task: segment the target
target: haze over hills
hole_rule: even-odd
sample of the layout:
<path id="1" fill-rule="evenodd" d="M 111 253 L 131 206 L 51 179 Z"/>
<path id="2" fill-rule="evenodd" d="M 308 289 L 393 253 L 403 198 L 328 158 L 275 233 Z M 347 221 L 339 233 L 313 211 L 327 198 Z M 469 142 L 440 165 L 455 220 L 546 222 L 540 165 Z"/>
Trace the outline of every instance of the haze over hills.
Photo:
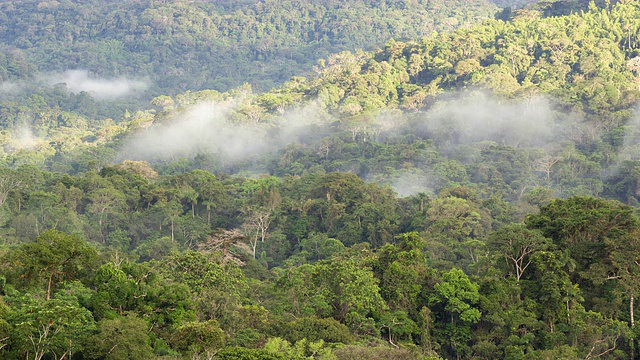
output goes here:
<path id="1" fill-rule="evenodd" d="M 640 282 L 640 167 L 638 102 L 640 98 L 640 4 L 634 2 L 545 1 L 502 11 L 483 1 L 265 1 L 3 2 L 0 6 L 1 53 L 0 69 L 0 358 L 341 360 L 356 359 L 615 359 L 636 357 L 638 349 L 635 305 Z"/>

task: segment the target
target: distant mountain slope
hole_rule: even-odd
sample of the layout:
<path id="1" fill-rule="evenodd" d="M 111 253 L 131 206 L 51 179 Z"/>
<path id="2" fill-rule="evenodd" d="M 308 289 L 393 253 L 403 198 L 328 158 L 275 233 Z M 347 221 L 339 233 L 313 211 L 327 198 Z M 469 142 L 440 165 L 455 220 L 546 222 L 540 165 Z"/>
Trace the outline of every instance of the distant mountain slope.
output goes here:
<path id="1" fill-rule="evenodd" d="M 263 1 L 103 1 L 40 1 L 3 1 L 0 5 L 0 46 L 5 52 L 16 51 L 43 72 L 59 72 L 71 69 L 84 69 L 103 77 L 129 76 L 149 78 L 156 93 L 175 94 L 188 90 L 211 89 L 227 90 L 248 81 L 256 88 L 266 90 L 308 70 L 319 59 L 339 51 L 376 47 L 391 39 L 417 39 L 437 31 L 447 31 L 491 18 L 498 9 L 485 0 L 347 1 L 326 0 L 322 1 L 267 0 Z"/>
<path id="2" fill-rule="evenodd" d="M 536 94 L 549 94 L 562 103 L 578 108 L 587 115 L 599 114 L 630 108 L 637 97 L 639 74 L 638 61 L 640 53 L 640 5 L 633 3 L 615 5 L 611 10 L 594 7 L 582 14 L 559 17 L 524 17 L 511 21 L 492 20 L 478 26 L 463 29 L 415 42 L 392 41 L 376 52 L 344 52 L 330 57 L 318 67 L 318 75 L 307 81 L 290 82 L 287 88 L 275 90 L 274 94 L 285 93 L 309 99 L 320 99 L 330 110 L 347 115 L 356 115 L 370 113 L 385 107 L 397 107 L 407 110 L 421 109 L 434 101 L 435 96 L 444 92 L 481 87 L 509 97 L 532 96 Z"/>
<path id="3" fill-rule="evenodd" d="M 634 121 L 634 107 L 640 98 L 640 4 L 628 3 L 605 8 L 591 7 L 588 11 L 561 17 L 520 17 L 512 21 L 491 20 L 479 25 L 414 41 L 389 41 L 378 51 L 340 52 L 320 61 L 309 78 L 297 77 L 266 93 L 252 92 L 251 86 L 242 86 L 226 93 L 207 90 L 153 98 L 150 110 L 127 113 L 114 121 L 95 121 L 96 116 L 77 116 L 77 111 L 101 111 L 85 97 L 68 98 L 75 107 L 49 107 L 35 95 L 21 106 L 0 102 L 0 117 L 6 130 L 2 139 L 7 167 L 28 163 L 70 173 L 124 159 L 148 160 L 159 166 L 178 160 L 161 172 L 176 173 L 195 168 L 229 172 L 260 171 L 278 175 L 298 175 L 315 171 L 349 171 L 374 179 L 402 178 L 402 174 L 427 174 L 439 187 L 450 182 L 464 183 L 470 173 L 474 182 L 485 184 L 487 195 L 499 188 L 502 194 L 518 200 L 525 190 L 538 186 L 553 188 L 563 195 L 604 194 L 629 202 L 640 202 L 634 173 L 640 154 L 636 148 L 638 128 Z M 495 162 L 504 179 L 495 177 L 486 162 Z M 434 172 L 434 166 L 451 157 L 453 162 Z M 217 103 L 208 107 L 193 106 L 203 102 Z"/>

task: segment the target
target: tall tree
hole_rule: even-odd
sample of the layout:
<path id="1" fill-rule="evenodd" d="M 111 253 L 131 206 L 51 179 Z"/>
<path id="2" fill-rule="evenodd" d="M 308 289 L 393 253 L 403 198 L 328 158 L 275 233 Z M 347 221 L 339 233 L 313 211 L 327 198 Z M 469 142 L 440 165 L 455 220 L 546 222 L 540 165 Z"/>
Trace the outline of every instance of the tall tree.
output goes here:
<path id="1" fill-rule="evenodd" d="M 518 224 L 504 227 L 491 234 L 487 243 L 489 248 L 494 251 L 500 256 L 504 258 L 508 268 L 511 269 L 510 273 L 515 276 L 517 282 L 519 282 L 527 269 L 532 262 L 532 255 L 539 251 L 544 251 L 552 247 L 552 241 L 544 236 L 537 230 L 532 230 L 528 229 L 523 225 Z"/>
<path id="2" fill-rule="evenodd" d="M 429 298 L 430 308 L 439 310 L 440 329 L 442 340 L 449 343 L 449 349 L 453 355 L 459 358 L 469 351 L 468 341 L 471 339 L 471 325 L 477 323 L 480 319 L 481 313 L 474 305 L 479 301 L 479 286 L 471 281 L 460 269 L 453 269 L 441 275 L 441 281 L 434 286 L 433 291 Z"/>
<path id="3" fill-rule="evenodd" d="M 88 279 L 92 270 L 97 264 L 97 251 L 77 236 L 68 234 L 55 230 L 48 230 L 37 237 L 35 242 L 24 244 L 10 256 L 12 269 L 18 277 L 37 283 L 43 283 L 46 291 L 46 301 L 51 298 L 57 284 L 63 281 L 79 279 L 84 280 Z"/>
<path id="4" fill-rule="evenodd" d="M 11 299 L 15 309 L 8 320 L 15 325 L 15 346 L 19 346 L 16 352 L 22 358 L 39 360 L 49 356 L 55 359 L 62 359 L 71 358 L 84 342 L 85 338 L 94 330 L 95 324 L 91 312 L 78 304 L 78 299 L 72 296 L 58 295 L 54 298 L 42 300 L 28 294 L 26 294 L 20 298 Z"/>

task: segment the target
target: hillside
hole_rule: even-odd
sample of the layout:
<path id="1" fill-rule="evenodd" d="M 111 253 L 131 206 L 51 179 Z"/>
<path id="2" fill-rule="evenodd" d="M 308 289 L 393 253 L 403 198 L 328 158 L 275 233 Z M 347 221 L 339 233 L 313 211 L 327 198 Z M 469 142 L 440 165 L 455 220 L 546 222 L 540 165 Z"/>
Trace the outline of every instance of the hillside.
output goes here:
<path id="1" fill-rule="evenodd" d="M 61 87 L 0 103 L 2 162 L 0 170 L 0 358 L 167 359 L 484 359 L 507 358 L 555 359 L 634 358 L 638 352 L 635 306 L 639 289 L 640 175 L 637 104 L 640 99 L 640 4 L 633 1 L 583 7 L 583 2 L 544 2 L 512 13 L 507 21 L 496 19 L 412 40 L 389 39 L 377 50 L 342 51 L 322 57 L 309 71 L 263 93 L 248 83 L 223 91 L 209 89 L 169 92 L 154 97 L 146 107 L 104 120 L 101 116 L 127 101 L 70 93 Z M 29 75 L 36 67 L 15 50 L 0 58 L 10 82 Z M 253 2 L 215 2 L 216 12 L 238 15 L 255 6 Z M 380 2 L 391 8 L 427 2 Z M 563 9 L 570 7 L 567 15 L 545 14 L 548 9 Z M 190 2 L 205 9 L 214 4 Z"/>
<path id="2" fill-rule="evenodd" d="M 62 73 L 68 70 L 81 69 L 103 78 L 131 77 L 147 81 L 152 94 L 176 94 L 189 90 L 214 89 L 224 91 L 248 83 L 263 91 L 282 83 L 292 76 L 307 73 L 318 59 L 340 51 L 376 48 L 391 38 L 412 39 L 477 23 L 493 16 L 497 8 L 484 0 L 408 1 L 302 1 L 280 0 L 254 1 L 121 1 L 115 2 L 93 1 L 4 1 L 0 6 L 0 47 L 6 52 L 15 53 L 42 73 Z M 0 82 L 5 79 L 0 69 Z"/>

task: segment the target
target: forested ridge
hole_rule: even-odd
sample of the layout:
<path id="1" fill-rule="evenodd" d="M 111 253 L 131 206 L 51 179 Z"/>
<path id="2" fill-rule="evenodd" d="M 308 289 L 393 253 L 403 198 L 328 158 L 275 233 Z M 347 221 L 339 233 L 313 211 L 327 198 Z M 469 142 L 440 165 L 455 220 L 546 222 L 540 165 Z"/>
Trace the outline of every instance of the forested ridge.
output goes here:
<path id="1" fill-rule="evenodd" d="M 84 69 L 103 77 L 131 76 L 148 77 L 154 94 L 175 94 L 188 90 L 214 89 L 225 91 L 247 82 L 264 91 L 285 81 L 292 76 L 308 72 L 318 59 L 339 51 L 378 47 L 390 38 L 416 39 L 436 31 L 448 31 L 492 17 L 498 8 L 485 0 L 407 1 L 302 1 L 280 0 L 254 1 L 121 1 L 115 2 L 93 1 L 4 1 L 0 6 L 0 42 L 7 53 L 41 72 L 60 72 L 72 69 Z M 0 81 L 11 75 L 34 76 L 20 68 L 0 69 Z"/>
<path id="2" fill-rule="evenodd" d="M 640 201 L 637 104 L 640 97 L 640 5 L 634 2 L 590 3 L 575 1 L 546 1 L 520 9 L 495 10 L 496 19 L 436 33 L 407 34 L 406 40 L 389 40 L 376 51 L 352 50 L 323 55 L 309 71 L 265 92 L 249 83 L 215 91 L 209 83 L 178 85 L 140 109 L 132 97 L 106 98 L 57 85 L 22 96 L 13 89 L 28 73 L 57 62 L 35 63 L 23 54 L 49 54 L 63 65 L 78 52 L 55 53 L 64 32 L 51 27 L 54 40 L 38 30 L 28 37 L 15 30 L 28 23 L 11 1 L 0 6 L 12 26 L 1 30 L 23 49 L 1 55 L 7 98 L 0 100 L 0 158 L 0 357 L 36 359 L 497 359 L 634 359 L 638 353 L 636 303 L 640 285 L 638 205 Z M 195 2 L 132 2 L 131 10 L 109 2 L 113 14 L 175 10 L 196 12 L 208 9 L 251 19 L 258 6 L 295 6 L 294 2 Z M 354 9 L 413 9 L 433 2 L 354 2 Z M 33 6 L 27 18 L 58 7 L 72 7 L 70 2 L 23 3 Z M 91 1 L 72 8 L 92 20 Z M 177 41 L 179 32 L 156 31 L 157 38 Z M 327 1 L 314 5 L 343 10 L 343 3 Z M 77 46 L 94 46 L 100 42 L 88 39 Z M 266 72 L 263 80 L 281 83 Z"/>

